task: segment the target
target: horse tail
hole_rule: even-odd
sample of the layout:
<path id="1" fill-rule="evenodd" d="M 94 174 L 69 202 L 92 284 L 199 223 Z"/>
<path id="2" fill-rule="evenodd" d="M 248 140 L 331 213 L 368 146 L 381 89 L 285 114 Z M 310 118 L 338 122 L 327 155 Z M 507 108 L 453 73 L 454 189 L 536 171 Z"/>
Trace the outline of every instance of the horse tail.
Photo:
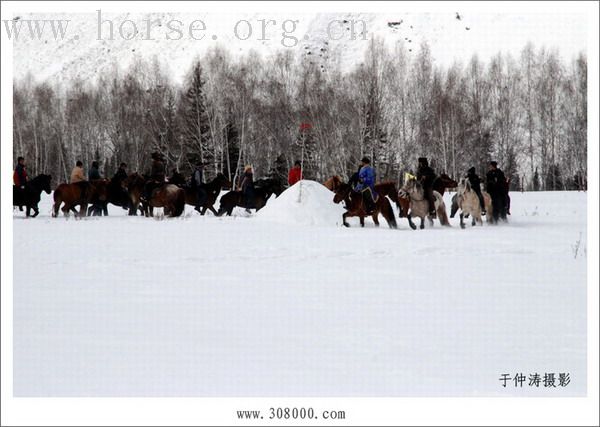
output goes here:
<path id="1" fill-rule="evenodd" d="M 391 205 L 388 199 L 383 196 L 380 197 L 384 197 L 384 201 L 383 212 L 382 212 L 390 228 L 397 228 L 397 224 L 393 210 Z"/>
<path id="2" fill-rule="evenodd" d="M 441 225 L 450 227 L 451 226 L 449 221 L 443 200 L 442 200 L 437 210 L 437 212 Z"/>
<path id="3" fill-rule="evenodd" d="M 52 211 L 52 215 L 53 217 L 57 217 L 60 206 L 62 203 L 62 188 L 60 184 L 55 190 L 53 193 L 53 197 L 54 203 Z"/>

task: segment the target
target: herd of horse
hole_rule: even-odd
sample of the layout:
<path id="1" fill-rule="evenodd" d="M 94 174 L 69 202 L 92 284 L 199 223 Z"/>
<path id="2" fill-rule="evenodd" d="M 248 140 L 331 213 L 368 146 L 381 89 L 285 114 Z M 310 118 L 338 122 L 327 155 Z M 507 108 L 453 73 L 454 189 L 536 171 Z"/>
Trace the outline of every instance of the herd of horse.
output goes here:
<path id="1" fill-rule="evenodd" d="M 175 175 L 167 182 L 156 185 L 148 193 L 148 184 L 152 182 L 149 178 L 138 173 L 133 173 L 121 180 L 94 180 L 84 183 L 62 183 L 54 190 L 52 216 L 57 217 L 60 209 L 67 217 L 72 211 L 76 216 L 99 215 L 109 203 L 124 208 L 131 215 L 154 216 L 154 208 L 162 208 L 165 216 L 173 217 L 182 216 L 186 204 L 197 207 L 198 189 L 189 185 L 181 175 Z M 393 181 L 381 182 L 375 185 L 376 197 L 374 209 L 368 210 L 362 193 L 356 191 L 338 176 L 333 176 L 322 184 L 333 193 L 333 202 L 337 204 L 344 202 L 346 211 L 343 215 L 343 225 L 349 228 L 348 217 L 359 217 L 362 227 L 366 217 L 371 217 L 375 225 L 379 225 L 379 214 L 383 216 L 390 228 L 398 228 L 391 202 L 397 205 L 400 218 L 406 218 L 412 230 L 418 229 L 412 218 L 420 218 L 420 229 L 424 228 L 426 218 L 432 226 L 433 221 L 423 187 L 417 179 L 411 178 L 399 189 Z M 232 184 L 227 177 L 220 173 L 202 187 L 206 195 L 204 202 L 199 211 L 202 216 L 209 210 L 216 216 L 231 215 L 235 207 L 260 210 L 271 196 L 279 196 L 285 189 L 277 180 L 270 178 L 257 179 L 250 201 L 241 191 L 231 190 L 221 197 L 218 211 L 214 207 L 222 190 L 232 189 Z M 445 173 L 436 178 L 433 184 L 436 217 L 442 226 L 450 226 L 443 195 L 448 188 L 458 190 L 452 199 L 451 218 L 460 210 L 460 226 L 465 227 L 464 219 L 470 216 L 472 225 L 482 224 L 482 214 L 478 196 L 464 177 L 458 183 Z M 13 205 L 26 209 L 26 216 L 37 216 L 42 192 L 51 193 L 51 176 L 42 174 L 29 181 L 23 188 L 13 187 Z M 490 195 L 482 191 L 488 222 L 492 217 L 492 205 Z"/>

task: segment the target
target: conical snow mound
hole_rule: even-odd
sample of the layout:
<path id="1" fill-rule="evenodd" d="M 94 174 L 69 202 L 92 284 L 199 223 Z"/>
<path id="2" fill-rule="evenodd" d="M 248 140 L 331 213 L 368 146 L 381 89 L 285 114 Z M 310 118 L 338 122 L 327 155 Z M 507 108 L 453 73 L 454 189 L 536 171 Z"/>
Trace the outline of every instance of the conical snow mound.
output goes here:
<path id="1" fill-rule="evenodd" d="M 308 180 L 302 180 L 292 186 L 283 192 L 280 196 L 275 199 L 270 199 L 266 206 L 257 213 L 257 219 L 287 224 L 321 226 L 336 226 L 342 223 L 342 215 L 345 211 L 342 204 L 335 204 L 333 201 L 334 194 L 320 183 Z"/>

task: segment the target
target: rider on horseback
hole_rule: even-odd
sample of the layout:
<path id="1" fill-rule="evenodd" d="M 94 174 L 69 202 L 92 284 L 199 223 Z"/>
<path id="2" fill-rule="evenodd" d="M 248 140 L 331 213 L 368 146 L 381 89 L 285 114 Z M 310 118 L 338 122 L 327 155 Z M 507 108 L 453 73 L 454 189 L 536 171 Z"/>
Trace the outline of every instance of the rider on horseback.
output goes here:
<path id="1" fill-rule="evenodd" d="M 423 187 L 425 195 L 429 203 L 429 214 L 432 218 L 436 218 L 435 205 L 435 201 L 433 193 L 433 183 L 436 177 L 434 172 L 432 168 L 428 165 L 428 161 L 426 157 L 422 157 L 418 159 L 418 164 L 417 179 Z"/>
<path id="2" fill-rule="evenodd" d="M 70 182 L 73 184 L 77 184 L 80 188 L 80 200 L 82 201 L 87 200 L 87 193 L 89 182 L 85 178 L 83 167 L 83 161 L 78 160 L 75 167 L 73 169 L 70 176 Z"/>
<path id="3" fill-rule="evenodd" d="M 242 195 L 243 204 L 247 210 L 254 207 L 253 199 L 254 197 L 254 191 L 253 170 L 251 165 L 247 165 L 244 170 L 240 187 Z"/>
<path id="4" fill-rule="evenodd" d="M 361 167 L 358 173 L 358 183 L 355 185 L 354 190 L 360 193 L 362 193 L 366 211 L 370 215 L 375 209 L 375 203 L 377 198 L 377 194 L 374 189 L 376 177 L 375 170 L 371 167 L 369 158 L 363 157 L 361 160 Z"/>
<path id="5" fill-rule="evenodd" d="M 27 173 L 25 168 L 24 157 L 18 157 L 18 161 L 14 171 L 13 177 L 14 185 L 23 188 L 28 180 Z"/>
<path id="6" fill-rule="evenodd" d="M 13 178 L 14 185 L 19 189 L 14 191 L 23 190 L 28 180 L 27 173 L 25 168 L 24 157 L 18 157 L 18 161 L 14 171 Z M 19 210 L 23 212 L 23 206 L 19 206 Z"/>
<path id="7" fill-rule="evenodd" d="M 196 204 L 195 208 L 199 213 L 206 202 L 207 198 L 207 194 L 203 184 L 203 169 L 206 163 L 199 161 L 196 166 L 194 171 L 192 175 L 191 184 L 192 188 L 196 189 L 197 195 Z"/>
<path id="8" fill-rule="evenodd" d="M 468 171 L 466 178 L 469 180 L 471 188 L 477 195 L 479 199 L 481 208 L 481 216 L 485 215 L 485 208 L 483 196 L 481 190 L 481 182 L 480 177 L 476 174 L 475 167 L 471 167 Z"/>
<path id="9" fill-rule="evenodd" d="M 147 182 L 144 189 L 143 197 L 147 202 L 150 198 L 153 190 L 164 183 L 166 174 L 163 156 L 157 152 L 153 152 L 151 155 L 152 160 L 152 164 L 150 176 L 150 181 Z"/>

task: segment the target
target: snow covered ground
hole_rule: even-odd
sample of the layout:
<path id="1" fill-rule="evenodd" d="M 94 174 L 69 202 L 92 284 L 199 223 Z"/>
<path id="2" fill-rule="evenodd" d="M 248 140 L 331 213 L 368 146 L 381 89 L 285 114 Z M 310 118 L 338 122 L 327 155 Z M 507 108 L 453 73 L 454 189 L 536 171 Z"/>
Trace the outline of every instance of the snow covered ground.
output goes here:
<path id="1" fill-rule="evenodd" d="M 241 210 L 233 217 L 200 216 L 188 206 L 185 217 L 161 220 L 124 216 L 124 211 L 111 207 L 111 217 L 78 219 L 50 218 L 50 196 L 44 197 L 39 218 L 26 220 L 19 211 L 14 214 L 14 389 L 16 396 L 569 396 L 586 394 L 586 193 L 569 192 L 512 193 L 512 214 L 509 225 L 459 228 L 456 217 L 450 229 L 440 227 L 411 231 L 404 218 L 399 220 L 400 229 L 375 228 L 369 220 L 366 227 L 341 228 L 340 206 L 322 202 L 332 194 L 305 181 L 299 203 L 299 187 L 269 203 L 262 214 L 247 215 Z M 501 374 L 531 373 L 570 373 L 570 385 L 557 388 L 501 386 Z M 304 222 L 293 210 L 312 212 L 312 220 Z"/>

